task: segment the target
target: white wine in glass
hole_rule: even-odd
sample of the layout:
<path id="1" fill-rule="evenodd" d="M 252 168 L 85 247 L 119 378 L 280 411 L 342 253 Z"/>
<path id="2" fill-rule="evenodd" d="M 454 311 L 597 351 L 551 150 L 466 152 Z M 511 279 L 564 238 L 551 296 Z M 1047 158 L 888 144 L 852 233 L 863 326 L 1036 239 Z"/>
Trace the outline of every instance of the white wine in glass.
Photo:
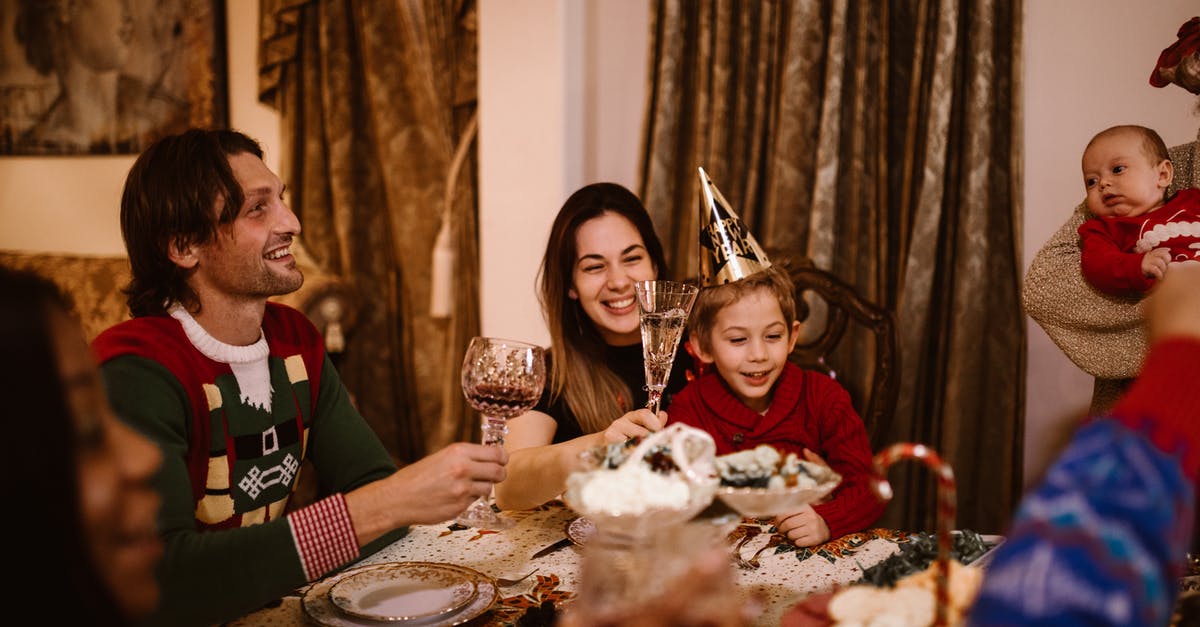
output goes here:
<path id="1" fill-rule="evenodd" d="M 490 337 L 474 337 L 471 342 L 464 357 L 461 372 L 462 390 L 470 406 L 482 414 L 482 444 L 490 446 L 502 446 L 507 432 L 506 420 L 524 413 L 535 406 L 542 393 L 545 380 L 545 356 L 543 348 L 529 343 Z M 499 515 L 493 510 L 487 498 L 480 497 L 454 520 L 460 525 L 486 529 L 503 529 L 512 526 L 514 520 Z"/>

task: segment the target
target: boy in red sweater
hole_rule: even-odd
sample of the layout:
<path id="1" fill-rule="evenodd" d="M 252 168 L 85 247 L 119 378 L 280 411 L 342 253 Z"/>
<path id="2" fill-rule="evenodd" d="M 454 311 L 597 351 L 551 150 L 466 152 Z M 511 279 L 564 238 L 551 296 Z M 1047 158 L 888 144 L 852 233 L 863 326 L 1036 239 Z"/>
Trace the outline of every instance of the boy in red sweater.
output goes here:
<path id="1" fill-rule="evenodd" d="M 852 407 L 848 393 L 828 375 L 803 370 L 787 360 L 801 329 L 795 313 L 794 285 L 785 270 L 771 263 L 703 172 L 700 179 L 709 207 L 701 216 L 701 282 L 703 286 L 692 309 L 689 325 L 690 346 L 701 362 L 713 365 L 674 396 L 668 419 L 703 429 L 713 436 L 719 456 L 768 444 L 785 454 L 791 452 L 814 461 L 816 455 L 844 478 L 828 500 L 776 518 L 776 528 L 798 546 L 810 546 L 869 527 L 881 516 L 884 506 L 871 491 L 872 457 L 864 423 Z"/>

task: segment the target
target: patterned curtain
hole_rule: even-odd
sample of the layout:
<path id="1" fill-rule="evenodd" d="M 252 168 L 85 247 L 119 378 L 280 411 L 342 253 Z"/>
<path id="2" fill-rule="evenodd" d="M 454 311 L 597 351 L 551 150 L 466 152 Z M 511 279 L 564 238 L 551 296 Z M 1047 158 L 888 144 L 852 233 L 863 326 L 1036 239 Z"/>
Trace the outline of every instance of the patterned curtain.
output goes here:
<path id="1" fill-rule="evenodd" d="M 1015 0 L 782 0 L 767 2 L 656 0 L 654 7 L 648 106 L 640 189 L 661 233 L 672 235 L 668 247 L 672 266 L 687 276 L 696 266 L 697 165 L 704 167 L 764 247 L 787 259 L 807 258 L 856 286 L 861 293 L 895 312 L 900 339 L 901 393 L 895 417 L 885 432 L 871 434 L 875 448 L 900 441 L 928 443 L 952 463 L 959 482 L 958 526 L 986 532 L 1002 531 L 1021 490 L 1025 349 L 1024 323 L 1018 299 L 1020 264 L 1020 2 Z M 933 529 L 935 524 L 935 483 L 929 471 L 910 463 L 890 471 L 897 495 L 882 523 L 909 529 Z M 841 383 L 856 397 L 863 392 L 872 357 L 866 334 L 843 346 Z"/>
<path id="2" fill-rule="evenodd" d="M 303 228 L 302 240 L 317 261 L 355 284 L 362 302 L 361 315 L 337 368 L 358 407 L 399 462 L 410 462 L 448 441 L 473 438 L 476 425 L 467 422 L 467 409 L 456 381 L 463 348 L 478 329 L 478 273 L 473 158 L 453 184 L 452 239 L 457 261 L 450 318 L 441 320 L 430 315 L 431 252 L 441 225 L 450 162 L 476 105 L 476 33 L 473 1 L 262 0 L 260 11 L 260 99 L 281 113 L 285 146 L 282 173 Z"/>

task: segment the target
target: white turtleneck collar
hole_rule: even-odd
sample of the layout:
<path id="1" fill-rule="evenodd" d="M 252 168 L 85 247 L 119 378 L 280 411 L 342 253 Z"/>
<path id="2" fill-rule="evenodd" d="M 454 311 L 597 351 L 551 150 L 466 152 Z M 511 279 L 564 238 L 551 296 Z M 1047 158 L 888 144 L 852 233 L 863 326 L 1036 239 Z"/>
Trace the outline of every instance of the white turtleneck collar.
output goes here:
<path id="1" fill-rule="evenodd" d="M 241 402 L 270 412 L 272 392 L 268 361 L 269 349 L 264 335 L 260 328 L 260 337 L 255 343 L 245 346 L 236 346 L 222 342 L 213 337 L 180 305 L 174 304 L 168 308 L 168 313 L 181 323 L 183 330 L 193 346 L 209 359 L 229 365 L 239 386 Z"/>

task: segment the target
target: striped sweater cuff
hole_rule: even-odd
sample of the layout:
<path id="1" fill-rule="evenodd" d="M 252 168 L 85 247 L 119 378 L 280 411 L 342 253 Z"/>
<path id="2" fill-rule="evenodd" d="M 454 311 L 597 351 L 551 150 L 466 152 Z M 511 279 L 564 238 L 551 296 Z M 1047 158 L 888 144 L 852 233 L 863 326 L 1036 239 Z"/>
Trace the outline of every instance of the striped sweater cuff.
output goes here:
<path id="1" fill-rule="evenodd" d="M 335 494 L 289 514 L 288 518 L 294 542 L 307 580 L 312 581 L 359 556 L 359 546 L 344 496 L 340 494 Z"/>
<path id="2" fill-rule="evenodd" d="M 1195 427 L 1200 420 L 1200 387 L 1196 383 L 1200 378 L 1200 340 L 1180 337 L 1156 342 L 1147 355 L 1141 373 L 1114 407 L 1111 413 L 1115 418 L 1133 429 L 1146 433 L 1155 444 L 1166 453 L 1180 455 L 1185 473 L 1195 482 L 1200 474 L 1200 431 Z"/>

